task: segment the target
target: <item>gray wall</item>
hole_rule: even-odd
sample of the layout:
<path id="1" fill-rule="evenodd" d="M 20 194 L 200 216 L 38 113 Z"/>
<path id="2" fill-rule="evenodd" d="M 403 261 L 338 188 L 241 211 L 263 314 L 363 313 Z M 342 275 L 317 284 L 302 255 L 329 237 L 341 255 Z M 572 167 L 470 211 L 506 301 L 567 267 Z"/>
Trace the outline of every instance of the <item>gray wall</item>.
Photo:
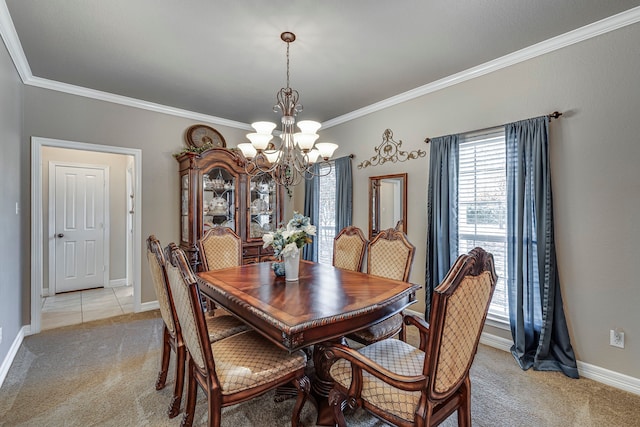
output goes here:
<path id="1" fill-rule="evenodd" d="M 28 196 L 29 188 L 25 183 L 21 183 L 21 171 L 29 163 L 20 150 L 21 138 L 23 94 L 23 85 L 4 44 L 0 44 L 0 210 L 0 271 L 0 326 L 2 330 L 2 341 L 0 345 L 0 365 L 5 358 L 13 342 L 24 324 L 21 308 L 21 302 L 24 294 L 29 292 L 23 287 L 24 281 L 22 273 L 24 250 L 23 243 L 28 237 L 21 231 L 28 222 L 28 210 L 24 204 L 24 199 Z M 16 214 L 16 203 L 19 203 L 20 213 Z"/>
<path id="2" fill-rule="evenodd" d="M 126 179 L 127 155 L 94 152 L 54 147 L 42 147 L 42 189 L 43 201 L 42 205 L 43 227 L 43 280 L 44 288 L 48 287 L 49 275 L 49 242 L 53 237 L 55 230 L 48 230 L 49 194 L 49 162 L 53 161 L 80 164 L 104 165 L 109 167 L 109 250 L 108 256 L 109 278 L 111 282 L 126 279 L 126 228 L 127 206 Z"/>
<path id="3" fill-rule="evenodd" d="M 354 224 L 366 230 L 368 226 L 367 180 L 369 176 L 408 172 L 408 236 L 417 248 L 411 281 L 424 285 L 426 232 L 426 202 L 429 156 L 408 162 L 358 169 L 355 165 L 372 156 L 386 128 L 392 128 L 396 140 L 402 140 L 404 150 L 429 149 L 423 142 L 425 138 L 469 131 L 545 114 L 558 110 L 566 114 L 551 123 L 551 155 L 558 264 L 565 308 L 573 345 L 579 360 L 640 379 L 640 286 L 636 269 L 640 254 L 640 167 L 640 85 L 638 81 L 640 66 L 640 24 L 635 24 L 470 81 L 419 98 L 323 131 L 322 139 L 341 143 L 337 156 L 354 153 Z M 609 347 L 609 330 L 616 327 L 624 328 L 626 349 Z M 487 332 L 510 338 L 510 332 L 488 327 Z M 424 303 L 412 308 L 423 312 Z"/>

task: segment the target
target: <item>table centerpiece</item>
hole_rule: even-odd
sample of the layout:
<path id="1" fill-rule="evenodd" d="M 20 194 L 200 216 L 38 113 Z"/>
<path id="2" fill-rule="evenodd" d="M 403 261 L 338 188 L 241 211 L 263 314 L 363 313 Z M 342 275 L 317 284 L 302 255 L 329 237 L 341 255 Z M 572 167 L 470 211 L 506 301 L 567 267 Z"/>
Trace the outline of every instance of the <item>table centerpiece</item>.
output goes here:
<path id="1" fill-rule="evenodd" d="M 272 268 L 277 276 L 285 276 L 286 281 L 294 281 L 298 280 L 300 256 L 300 250 L 304 245 L 312 242 L 312 237 L 316 232 L 316 227 L 310 224 L 310 218 L 303 215 L 295 211 L 293 217 L 289 221 L 285 227 L 281 227 L 273 232 L 268 232 L 263 235 L 264 248 L 271 246 L 274 251 L 274 257 L 279 261 L 272 264 Z"/>

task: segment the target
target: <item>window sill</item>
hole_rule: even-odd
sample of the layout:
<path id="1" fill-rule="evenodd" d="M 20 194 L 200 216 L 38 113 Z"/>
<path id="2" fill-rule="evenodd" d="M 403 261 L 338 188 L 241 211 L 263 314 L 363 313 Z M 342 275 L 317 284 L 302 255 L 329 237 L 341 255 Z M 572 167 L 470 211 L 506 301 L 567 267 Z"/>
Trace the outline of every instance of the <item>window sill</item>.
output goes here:
<path id="1" fill-rule="evenodd" d="M 485 325 L 491 326 L 496 328 L 505 330 L 510 331 L 510 325 L 508 319 L 494 315 L 488 314 L 485 323 Z"/>

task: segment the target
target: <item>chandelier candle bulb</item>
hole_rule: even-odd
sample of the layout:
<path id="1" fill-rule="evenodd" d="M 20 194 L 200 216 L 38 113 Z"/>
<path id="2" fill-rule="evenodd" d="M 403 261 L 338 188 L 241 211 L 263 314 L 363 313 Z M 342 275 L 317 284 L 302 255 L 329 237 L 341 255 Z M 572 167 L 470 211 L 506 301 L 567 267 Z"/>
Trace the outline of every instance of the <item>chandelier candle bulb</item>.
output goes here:
<path id="1" fill-rule="evenodd" d="M 321 123 L 315 121 L 309 120 L 302 120 L 304 121 L 300 121 L 296 124 L 303 134 L 304 133 L 315 134 L 320 129 L 321 125 Z"/>
<path id="2" fill-rule="evenodd" d="M 273 137 L 271 134 L 255 133 L 251 133 L 246 135 L 255 149 L 259 151 L 267 149 L 269 143 Z"/>
<path id="3" fill-rule="evenodd" d="M 323 142 L 321 143 L 316 143 L 315 146 L 318 150 L 320 155 L 325 161 L 327 160 L 332 156 L 334 152 L 338 147 L 338 145 L 333 143 Z"/>
<path id="4" fill-rule="evenodd" d="M 250 125 L 255 129 L 256 132 L 260 134 L 271 135 L 276 126 L 276 124 L 272 122 L 264 121 L 258 121 L 260 122 L 255 122 Z"/>
<path id="5" fill-rule="evenodd" d="M 300 149 L 306 152 L 312 149 L 316 140 L 319 138 L 319 135 L 312 133 L 295 133 L 294 136 L 294 140 Z"/>
<path id="6" fill-rule="evenodd" d="M 266 156 L 267 160 L 270 164 L 273 164 L 277 162 L 280 158 L 282 154 L 282 151 L 278 150 L 266 150 L 268 151 L 264 151 L 264 155 Z"/>
<path id="7" fill-rule="evenodd" d="M 307 153 L 307 157 L 309 164 L 315 164 L 318 159 L 320 155 L 320 153 L 318 149 L 312 149 Z"/>
<path id="8" fill-rule="evenodd" d="M 241 143 L 237 145 L 237 148 L 240 149 L 245 158 L 250 159 L 254 158 L 256 156 L 257 152 L 257 151 L 251 143 Z"/>

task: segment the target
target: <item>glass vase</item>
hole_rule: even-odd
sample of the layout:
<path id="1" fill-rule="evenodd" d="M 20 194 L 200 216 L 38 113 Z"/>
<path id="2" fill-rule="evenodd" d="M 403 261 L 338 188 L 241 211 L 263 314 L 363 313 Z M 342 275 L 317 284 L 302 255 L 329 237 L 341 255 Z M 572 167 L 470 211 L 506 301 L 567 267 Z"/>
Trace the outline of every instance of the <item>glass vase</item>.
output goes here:
<path id="1" fill-rule="evenodd" d="M 300 253 L 299 247 L 295 253 L 289 256 L 283 257 L 285 270 L 285 281 L 297 281 L 299 277 Z"/>

